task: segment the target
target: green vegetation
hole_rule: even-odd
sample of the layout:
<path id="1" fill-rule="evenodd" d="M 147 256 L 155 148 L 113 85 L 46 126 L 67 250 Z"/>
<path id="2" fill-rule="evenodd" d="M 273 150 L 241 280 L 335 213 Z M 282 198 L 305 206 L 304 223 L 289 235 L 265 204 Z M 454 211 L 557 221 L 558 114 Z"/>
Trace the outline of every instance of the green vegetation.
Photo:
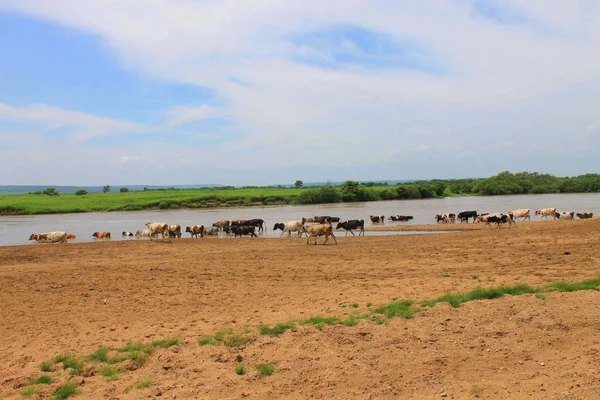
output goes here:
<path id="1" fill-rule="evenodd" d="M 80 189 L 76 191 L 75 194 L 75 195 L 79 196 L 86 195 L 89 193 L 84 189 Z"/>
<path id="2" fill-rule="evenodd" d="M 40 370 L 43 372 L 51 372 L 53 371 L 53 367 L 52 363 L 45 361 L 40 364 Z"/>
<path id="3" fill-rule="evenodd" d="M 277 324 L 272 328 L 265 325 L 261 325 L 259 326 L 259 330 L 260 334 L 270 336 L 278 336 L 284 333 L 286 330 L 291 329 L 295 327 L 295 323 L 293 322 L 289 322 L 287 323 L 281 323 Z"/>
<path id="4" fill-rule="evenodd" d="M 222 344 L 228 347 L 239 347 L 243 346 L 248 343 L 251 339 L 250 335 L 251 331 L 247 328 L 243 328 L 241 331 L 236 331 L 232 328 L 225 328 L 216 333 L 214 336 L 204 336 L 199 338 L 198 341 L 199 345 L 203 346 L 206 345 L 217 345 Z"/>
<path id="5" fill-rule="evenodd" d="M 67 354 L 56 356 L 53 363 L 57 364 L 62 363 L 64 370 L 70 369 L 71 375 L 78 375 L 82 373 L 84 366 L 83 362 L 79 360 L 75 357 L 71 355 Z"/>
<path id="6" fill-rule="evenodd" d="M 55 393 L 54 395 L 54 399 L 59 400 L 63 400 L 68 398 L 77 394 L 78 390 L 75 384 L 71 383 L 67 383 L 59 388 Z"/>
<path id="7" fill-rule="evenodd" d="M 236 374 L 242 376 L 240 375 L 245 375 L 246 371 L 245 369 L 245 365 L 242 363 L 238 363 L 235 367 L 235 372 Z"/>
<path id="8" fill-rule="evenodd" d="M 274 364 L 270 363 L 262 363 L 264 364 L 260 364 L 257 366 L 257 370 L 261 376 L 269 376 L 273 374 L 275 370 L 275 368 Z"/>
<path id="9" fill-rule="evenodd" d="M 45 375 L 43 375 L 40 377 L 34 381 L 33 380 L 33 384 L 49 384 L 53 383 L 53 379 L 49 376 Z"/>
<path id="10" fill-rule="evenodd" d="M 114 380 L 119 374 L 123 372 L 123 370 L 116 368 L 107 367 L 103 367 L 98 370 L 99 375 L 103 376 L 109 379 L 110 380 Z"/>
<path id="11" fill-rule="evenodd" d="M 122 189 L 116 193 L 110 191 L 110 184 L 104 187 L 104 193 L 83 194 L 80 189 L 79 194 L 59 194 L 55 188 L 48 188 L 43 191 L 26 194 L 12 194 L 0 195 L 0 215 L 20 215 L 66 213 L 104 211 L 136 211 L 150 209 L 206 208 L 286 204 L 322 204 L 327 203 L 405 199 L 417 199 L 456 196 L 554 193 L 575 193 L 600 192 L 600 174 L 587 174 L 574 177 L 556 177 L 552 175 L 526 172 L 512 173 L 506 171 L 492 177 L 480 179 L 432 180 L 403 183 L 393 186 L 371 182 L 363 183 L 349 180 L 338 186 L 305 187 L 301 181 L 297 181 L 293 187 L 247 187 L 241 188 L 225 187 L 194 189 L 169 189 L 134 191 Z"/>
<path id="12" fill-rule="evenodd" d="M 88 356 L 88 360 L 96 362 L 104 363 L 109 364 L 116 364 L 124 360 L 120 357 L 109 357 L 110 350 L 106 347 L 101 347 L 93 353 Z"/>
<path id="13" fill-rule="evenodd" d="M 37 387 L 33 386 L 29 386 L 27 387 L 21 391 L 21 395 L 27 397 L 29 397 L 40 393 L 40 391 Z"/>
<path id="14" fill-rule="evenodd" d="M 153 384 L 153 382 L 152 378 L 144 378 L 134 384 L 134 387 L 137 389 L 143 389 L 149 387 Z"/>
<path id="15" fill-rule="evenodd" d="M 169 348 L 178 345 L 180 341 L 177 337 L 172 339 L 168 339 L 156 341 L 152 342 L 152 346 L 156 348 Z"/>

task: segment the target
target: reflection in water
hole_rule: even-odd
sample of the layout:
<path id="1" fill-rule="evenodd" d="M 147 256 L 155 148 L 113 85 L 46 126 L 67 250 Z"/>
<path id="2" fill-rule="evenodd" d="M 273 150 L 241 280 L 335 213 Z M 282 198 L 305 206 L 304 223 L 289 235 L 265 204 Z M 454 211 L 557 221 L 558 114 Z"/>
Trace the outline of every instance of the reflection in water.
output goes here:
<path id="1" fill-rule="evenodd" d="M 240 219 L 263 218 L 267 224 L 266 237 L 279 237 L 281 231 L 272 231 L 273 225 L 278 222 L 320 215 L 328 215 L 340 217 L 344 220 L 349 219 L 365 219 L 365 226 L 382 226 L 372 224 L 368 215 L 385 215 L 384 226 L 397 225 L 430 224 L 434 222 L 433 216 L 438 213 L 452 212 L 457 213 L 464 210 L 473 210 L 490 213 L 501 212 L 519 208 L 529 208 L 533 211 L 545 207 L 556 207 L 558 211 L 591 212 L 600 216 L 600 192 L 589 194 L 560 194 L 538 195 L 452 197 L 443 199 L 382 201 L 365 203 L 343 203 L 324 205 L 227 208 L 204 210 L 181 210 L 97 213 L 53 215 L 0 217 L 0 245 L 27 244 L 30 233 L 61 230 L 77 234 L 76 242 L 93 241 L 92 233 L 96 231 L 112 231 L 113 240 L 128 240 L 120 236 L 122 231 L 133 231 L 145 228 L 145 223 L 151 221 L 182 225 L 183 231 L 187 225 L 201 224 L 208 226 L 221 219 Z M 415 218 L 407 222 L 391 222 L 386 219 L 391 215 L 410 215 Z M 370 231 L 367 235 L 389 234 Z M 394 232 L 394 234 L 407 234 L 407 232 Z M 533 221 L 540 218 L 532 216 Z"/>

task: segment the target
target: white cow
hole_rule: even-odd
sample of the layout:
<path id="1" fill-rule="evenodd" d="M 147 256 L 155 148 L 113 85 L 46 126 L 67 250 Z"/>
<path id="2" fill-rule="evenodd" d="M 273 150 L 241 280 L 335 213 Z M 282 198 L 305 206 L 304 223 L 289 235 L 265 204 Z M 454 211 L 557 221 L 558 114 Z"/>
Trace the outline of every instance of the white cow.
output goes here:
<path id="1" fill-rule="evenodd" d="M 290 237 L 292 232 L 297 232 L 300 237 L 304 231 L 303 226 L 303 220 L 291 220 L 281 223 L 275 223 L 273 230 L 281 229 L 282 231 L 280 238 L 286 232 L 288 233 L 288 237 Z"/>
<path id="2" fill-rule="evenodd" d="M 530 220 L 530 209 L 516 209 L 508 212 L 508 215 L 512 215 L 512 218 L 513 216 L 515 223 L 519 218 L 523 218 L 523 222 L 526 219 Z"/>
<path id="3" fill-rule="evenodd" d="M 169 237 L 169 225 L 165 223 L 147 222 L 146 224 L 147 228 L 151 231 L 151 236 L 155 236 L 159 234 L 162 236 L 162 240 Z"/>

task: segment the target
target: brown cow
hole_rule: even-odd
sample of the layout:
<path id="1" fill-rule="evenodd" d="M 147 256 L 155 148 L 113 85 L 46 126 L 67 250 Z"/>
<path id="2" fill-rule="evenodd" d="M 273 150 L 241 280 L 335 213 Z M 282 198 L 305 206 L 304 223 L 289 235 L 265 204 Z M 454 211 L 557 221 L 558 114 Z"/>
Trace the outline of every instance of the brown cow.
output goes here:
<path id="1" fill-rule="evenodd" d="M 98 239 L 111 239 L 111 233 L 109 232 L 94 232 L 92 236 Z"/>

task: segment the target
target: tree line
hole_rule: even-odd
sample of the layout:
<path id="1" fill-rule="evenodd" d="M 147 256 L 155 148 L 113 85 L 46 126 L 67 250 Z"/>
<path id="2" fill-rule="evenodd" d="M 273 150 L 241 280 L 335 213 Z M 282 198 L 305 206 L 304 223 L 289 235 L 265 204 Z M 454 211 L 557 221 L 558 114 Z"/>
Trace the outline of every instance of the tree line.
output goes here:
<path id="1" fill-rule="evenodd" d="M 401 199 L 414 199 L 435 198 L 451 196 L 486 195 L 534 194 L 553 193 L 583 193 L 600 192 L 600 174 L 586 174 L 573 177 L 557 177 L 552 175 L 526 172 L 512 173 L 505 171 L 494 176 L 486 178 L 443 180 L 436 179 L 401 183 L 394 186 L 368 184 L 364 184 L 354 181 L 347 181 L 339 186 L 324 186 L 302 190 L 297 199 L 299 204 L 312 204 L 346 202 L 356 202 Z"/>

